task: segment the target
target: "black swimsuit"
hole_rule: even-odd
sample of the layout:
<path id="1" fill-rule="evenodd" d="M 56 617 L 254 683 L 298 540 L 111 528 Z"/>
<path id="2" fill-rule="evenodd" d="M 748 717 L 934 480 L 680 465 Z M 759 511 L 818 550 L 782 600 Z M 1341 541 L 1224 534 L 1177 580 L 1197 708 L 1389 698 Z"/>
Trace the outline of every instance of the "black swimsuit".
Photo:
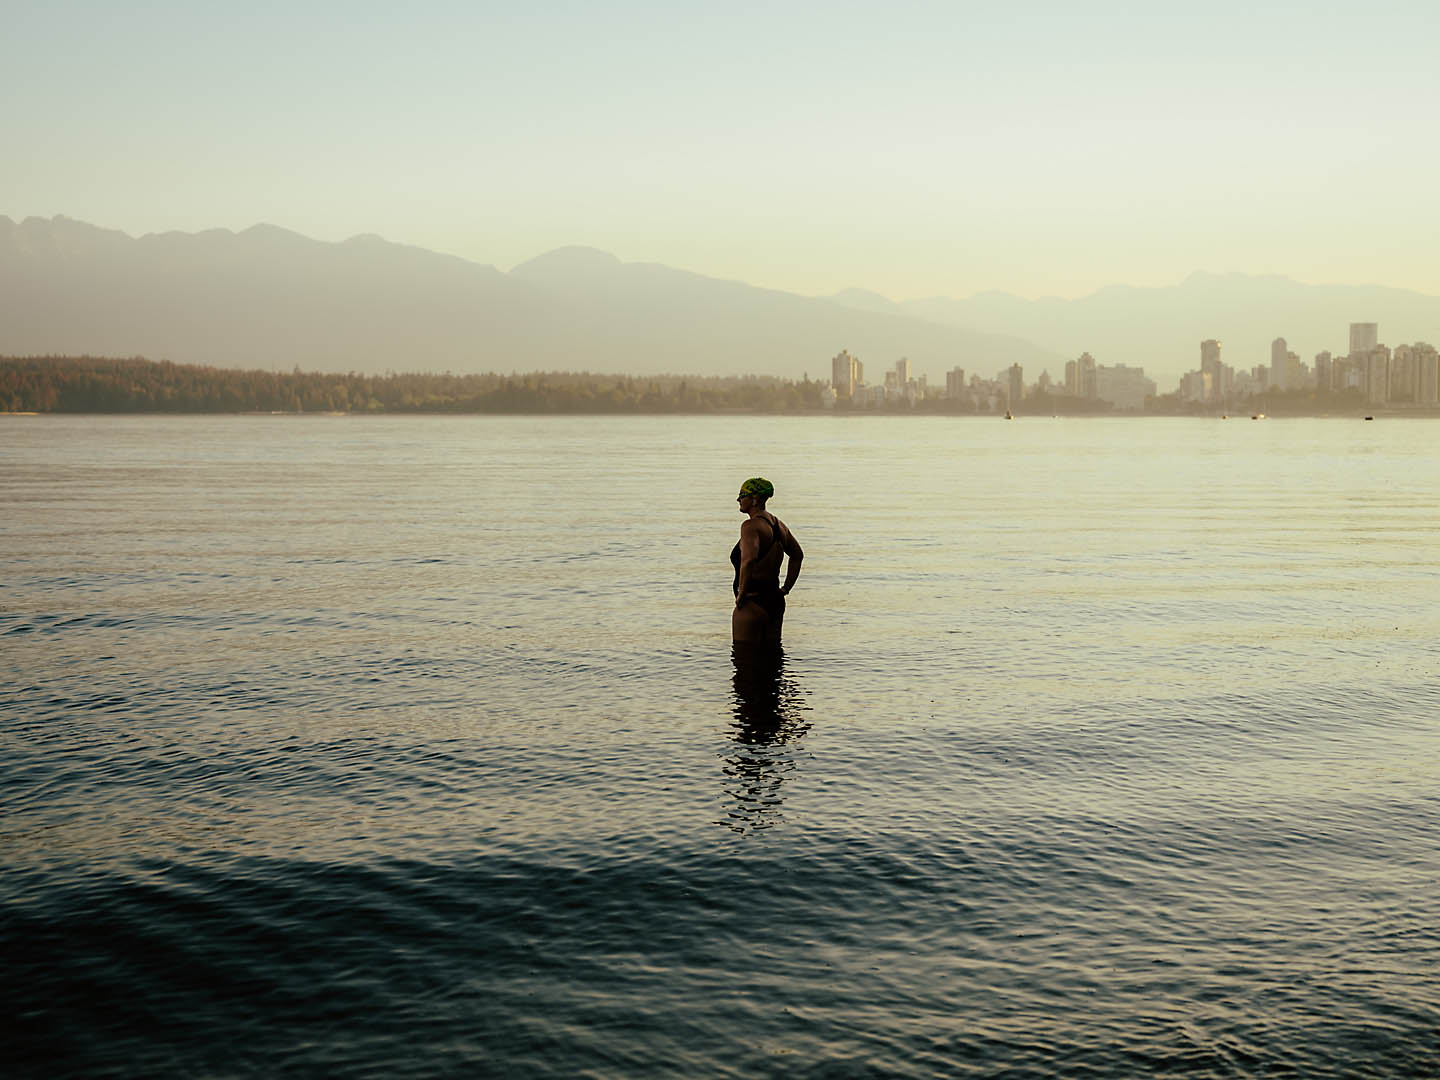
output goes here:
<path id="1" fill-rule="evenodd" d="M 747 599 L 754 599 L 773 620 L 785 611 L 785 598 L 780 589 L 777 564 L 774 578 L 757 578 L 753 573 L 748 585 Z M 763 518 L 771 528 L 772 534 L 770 540 L 756 556 L 756 564 L 780 541 L 779 527 L 773 518 Z M 733 590 L 738 599 L 739 593 L 739 570 L 741 562 L 741 549 L 738 541 L 731 552 L 730 559 L 735 569 Z"/>

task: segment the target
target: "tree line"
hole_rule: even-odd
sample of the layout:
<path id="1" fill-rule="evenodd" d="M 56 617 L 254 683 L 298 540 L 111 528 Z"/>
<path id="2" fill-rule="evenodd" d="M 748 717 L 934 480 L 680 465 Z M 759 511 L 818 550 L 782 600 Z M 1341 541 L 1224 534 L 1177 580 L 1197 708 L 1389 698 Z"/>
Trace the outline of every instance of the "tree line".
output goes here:
<path id="1" fill-rule="evenodd" d="M 59 413 L 153 413 L 318 412 L 400 413 L 689 413 L 731 411 L 778 412 L 821 408 L 822 382 L 761 376 L 621 376 L 563 372 L 516 374 L 391 373 L 376 375 L 226 369 L 133 358 L 45 357 L 0 357 L 0 411 Z"/>

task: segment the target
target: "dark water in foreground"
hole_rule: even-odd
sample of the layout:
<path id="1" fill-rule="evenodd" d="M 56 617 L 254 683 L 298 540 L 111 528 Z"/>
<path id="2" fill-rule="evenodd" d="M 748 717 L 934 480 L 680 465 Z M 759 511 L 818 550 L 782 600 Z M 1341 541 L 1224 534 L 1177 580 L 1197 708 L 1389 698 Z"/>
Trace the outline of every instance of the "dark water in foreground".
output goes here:
<path id="1" fill-rule="evenodd" d="M 0 418 L 0 947 L 8 1036 L 3 1073 L 15 1076 L 1095 1077 L 1428 1076 L 1440 1071 L 1440 545 L 1436 541 L 1440 423 L 786 419 Z M 778 484 L 774 507 L 809 553 L 780 659 L 733 659 L 727 625 L 736 482 L 758 471 Z"/>

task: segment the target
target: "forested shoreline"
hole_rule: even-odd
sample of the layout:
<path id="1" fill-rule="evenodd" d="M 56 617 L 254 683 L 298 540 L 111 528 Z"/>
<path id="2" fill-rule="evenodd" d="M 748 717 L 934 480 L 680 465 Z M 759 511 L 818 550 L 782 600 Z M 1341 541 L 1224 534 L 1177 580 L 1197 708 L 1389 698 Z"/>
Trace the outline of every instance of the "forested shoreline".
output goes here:
<path id="1" fill-rule="evenodd" d="M 696 413 L 737 410 L 771 412 L 820 409 L 823 383 L 761 376 L 731 377 L 662 375 L 645 377 L 561 372 L 514 374 L 393 373 L 376 375 L 224 369 L 143 359 L 47 356 L 0 358 L 0 411 L 52 413 L 235 413 L 243 412 L 476 413 Z"/>

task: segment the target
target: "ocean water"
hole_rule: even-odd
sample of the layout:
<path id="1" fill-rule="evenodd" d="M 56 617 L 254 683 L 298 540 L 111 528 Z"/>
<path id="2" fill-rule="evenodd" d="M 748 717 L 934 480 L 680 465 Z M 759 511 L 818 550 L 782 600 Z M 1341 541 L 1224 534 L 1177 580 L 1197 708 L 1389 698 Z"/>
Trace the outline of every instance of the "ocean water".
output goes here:
<path id="1" fill-rule="evenodd" d="M 1440 424 L 1426 421 L 845 418 L 0 417 L 0 968 L 8 1030 L 3 1073 L 17 1077 L 1396 1077 L 1440 1074 Z M 759 473 L 778 486 L 771 504 L 808 553 L 779 656 L 734 655 L 728 626 L 738 481 Z"/>

